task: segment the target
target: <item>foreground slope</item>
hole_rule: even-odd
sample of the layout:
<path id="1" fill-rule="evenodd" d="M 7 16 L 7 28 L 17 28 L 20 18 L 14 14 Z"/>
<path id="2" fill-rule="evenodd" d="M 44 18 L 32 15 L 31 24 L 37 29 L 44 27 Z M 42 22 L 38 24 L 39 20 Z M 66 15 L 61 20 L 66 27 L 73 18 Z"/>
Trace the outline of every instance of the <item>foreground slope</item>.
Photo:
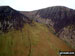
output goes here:
<path id="1" fill-rule="evenodd" d="M 74 50 L 69 47 L 68 46 L 68 45 L 54 35 L 50 32 L 46 26 L 47 25 L 45 25 L 38 23 L 34 22 L 31 24 L 25 24 L 23 29 L 21 30 L 17 30 L 13 29 L 15 30 L 10 30 L 8 33 L 0 34 L 0 56 L 59 56 L 59 51 L 72 51 Z"/>

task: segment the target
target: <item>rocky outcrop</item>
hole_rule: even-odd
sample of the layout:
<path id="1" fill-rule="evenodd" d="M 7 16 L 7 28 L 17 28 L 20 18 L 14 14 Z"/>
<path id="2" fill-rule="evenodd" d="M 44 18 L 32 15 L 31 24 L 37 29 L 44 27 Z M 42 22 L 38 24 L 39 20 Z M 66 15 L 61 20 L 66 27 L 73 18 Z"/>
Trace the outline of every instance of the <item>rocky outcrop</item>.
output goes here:
<path id="1" fill-rule="evenodd" d="M 64 40 L 66 43 L 74 48 L 75 48 L 75 25 L 71 25 L 67 26 L 62 29 L 61 28 L 61 32 L 60 30 L 57 35 L 61 38 L 60 39 Z"/>

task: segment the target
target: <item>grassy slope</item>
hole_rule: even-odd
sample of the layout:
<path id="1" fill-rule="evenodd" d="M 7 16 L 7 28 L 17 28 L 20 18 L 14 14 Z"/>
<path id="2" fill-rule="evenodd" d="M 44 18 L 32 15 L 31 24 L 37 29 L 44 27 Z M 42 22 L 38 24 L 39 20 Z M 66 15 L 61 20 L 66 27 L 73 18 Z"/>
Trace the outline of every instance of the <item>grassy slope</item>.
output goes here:
<path id="1" fill-rule="evenodd" d="M 23 31 L 18 31 L 14 30 L 16 31 L 11 31 L 5 34 L 1 34 L 0 37 L 0 56 L 58 56 L 59 54 L 58 55 L 59 51 L 59 50 L 64 51 L 71 51 L 73 50 L 69 47 L 61 40 L 52 34 L 45 25 L 37 23 L 35 23 L 31 25 L 27 24 L 25 24 L 25 27 L 21 30 Z"/>

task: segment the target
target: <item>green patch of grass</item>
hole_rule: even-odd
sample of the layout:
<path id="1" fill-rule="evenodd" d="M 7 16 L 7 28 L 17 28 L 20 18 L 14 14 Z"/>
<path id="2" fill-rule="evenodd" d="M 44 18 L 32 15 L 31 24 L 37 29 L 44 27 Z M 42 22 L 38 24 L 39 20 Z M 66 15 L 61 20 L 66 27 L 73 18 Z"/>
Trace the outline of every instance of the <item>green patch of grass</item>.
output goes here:
<path id="1" fill-rule="evenodd" d="M 7 36 L 3 34 L 1 35 L 0 35 L 0 56 L 2 56 L 2 55 L 5 56 L 6 54 L 7 56 L 11 56 L 12 53 L 11 53 L 11 43 L 12 41 L 11 41 L 12 40 L 11 37 L 9 35 Z M 7 55 L 8 54 L 8 55 Z"/>

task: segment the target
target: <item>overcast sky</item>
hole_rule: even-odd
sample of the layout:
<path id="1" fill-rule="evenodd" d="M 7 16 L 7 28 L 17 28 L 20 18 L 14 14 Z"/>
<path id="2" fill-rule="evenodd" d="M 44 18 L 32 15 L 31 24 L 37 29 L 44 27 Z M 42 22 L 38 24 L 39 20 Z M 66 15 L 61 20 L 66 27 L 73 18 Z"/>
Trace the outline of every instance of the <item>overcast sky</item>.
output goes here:
<path id="1" fill-rule="evenodd" d="M 39 9 L 53 6 L 58 6 L 56 5 L 60 6 L 64 6 L 75 9 L 75 0 L 0 0 L 0 6 L 7 5 L 8 5 L 17 10 L 24 11 L 30 11 Z"/>

